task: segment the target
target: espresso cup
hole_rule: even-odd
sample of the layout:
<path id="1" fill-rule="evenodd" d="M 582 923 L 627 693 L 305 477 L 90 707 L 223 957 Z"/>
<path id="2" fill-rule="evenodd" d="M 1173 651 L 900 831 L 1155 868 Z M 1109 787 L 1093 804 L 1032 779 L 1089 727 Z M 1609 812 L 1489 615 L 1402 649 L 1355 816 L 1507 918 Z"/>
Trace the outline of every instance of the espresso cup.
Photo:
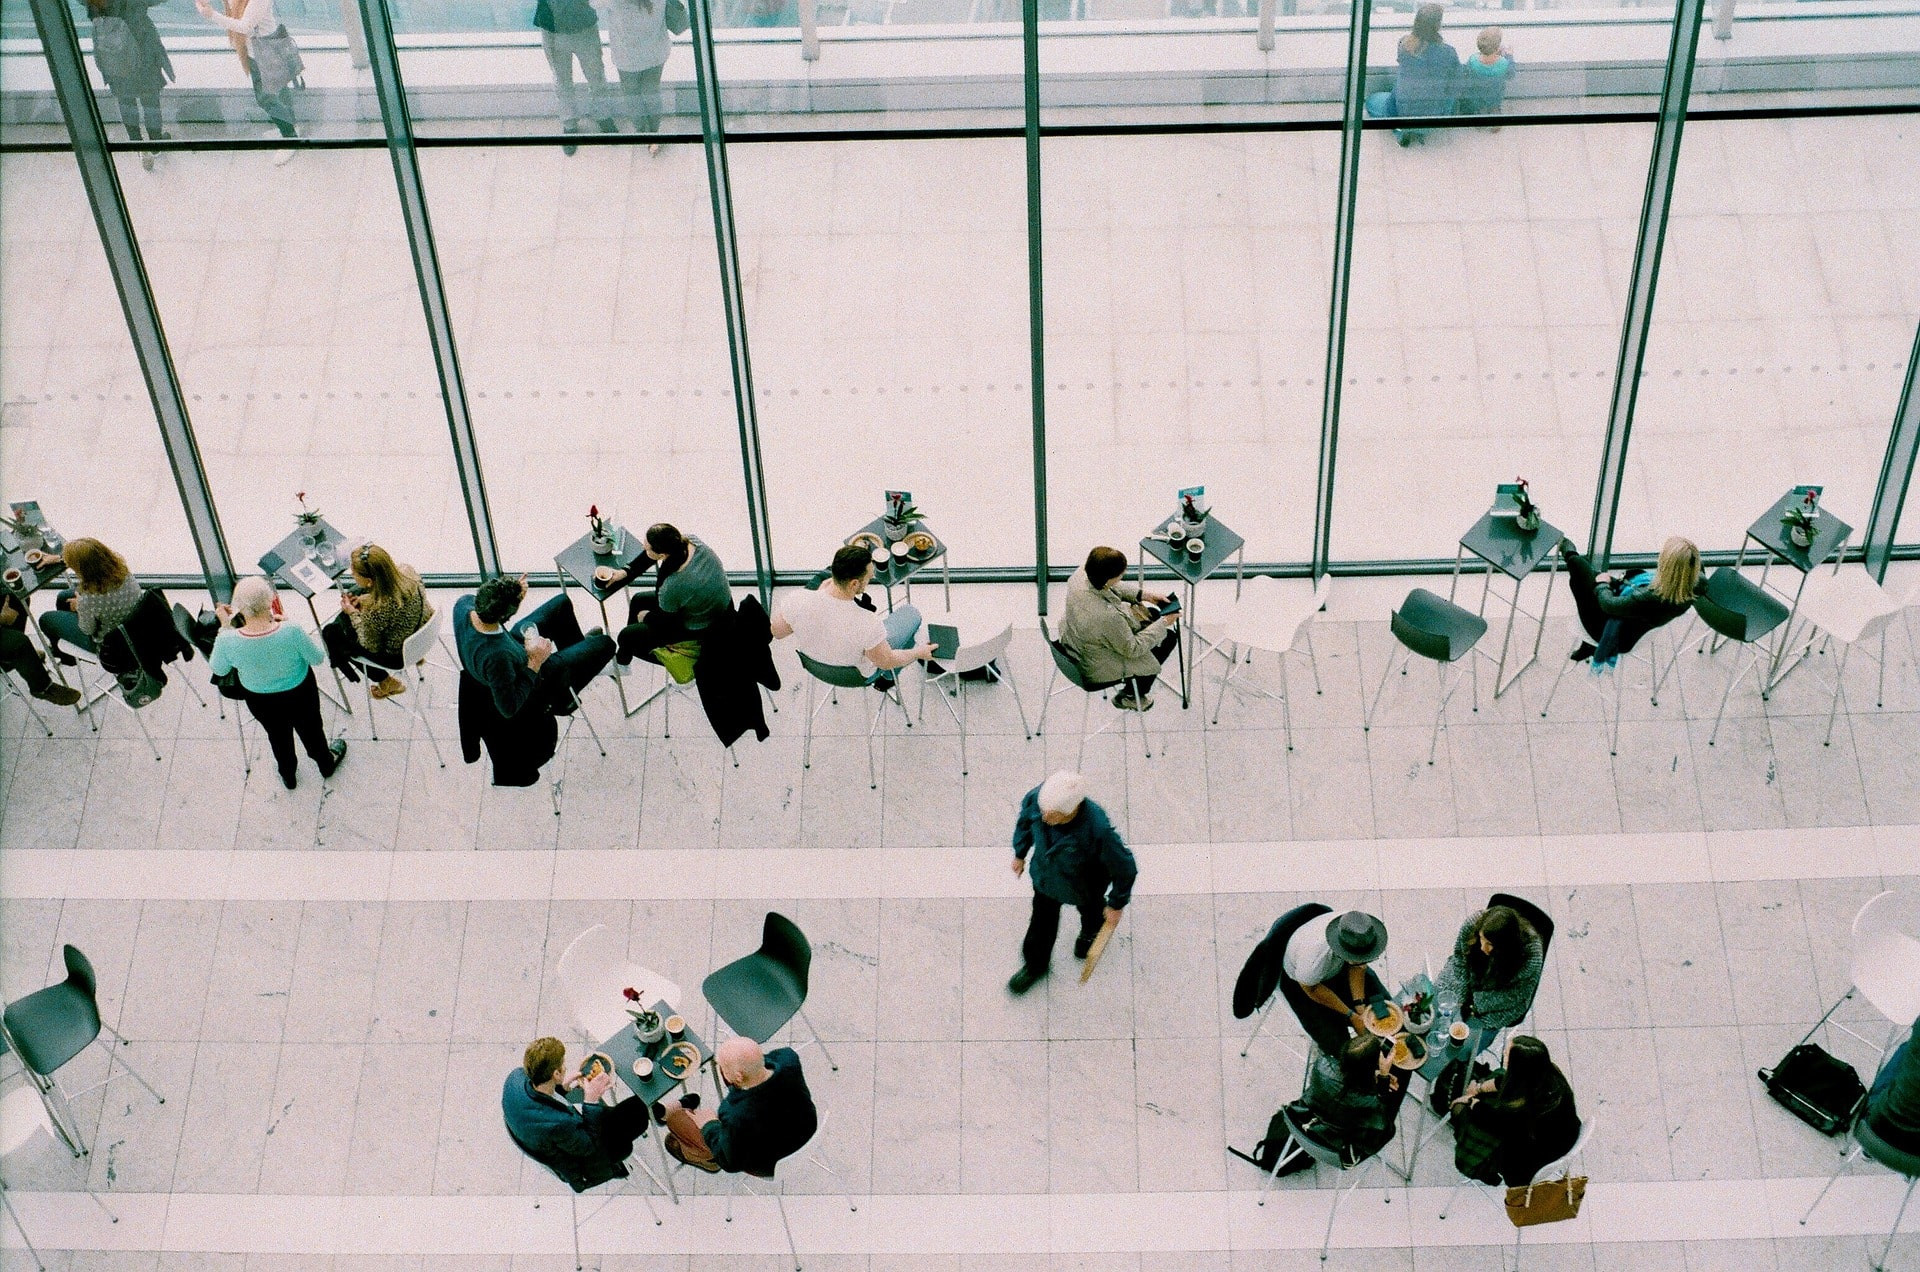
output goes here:
<path id="1" fill-rule="evenodd" d="M 1186 549 L 1190 557 L 1198 558 L 1203 555 L 1205 548 L 1204 541 L 1200 538 L 1196 537 L 1186 540 Z"/>
<path id="2" fill-rule="evenodd" d="M 642 1055 L 634 1061 L 632 1067 L 635 1076 L 643 1080 L 649 1078 L 654 1072 L 654 1061 Z"/>
<path id="3" fill-rule="evenodd" d="M 888 567 L 890 560 L 890 552 L 884 548 L 874 548 L 871 553 L 871 557 L 877 567 L 883 570 Z"/>
<path id="4" fill-rule="evenodd" d="M 16 568 L 8 567 L 1 576 L 8 587 L 19 587 L 23 580 L 22 572 Z"/>
<path id="5" fill-rule="evenodd" d="M 1456 1021 L 1449 1027 L 1449 1035 L 1454 1043 L 1459 1044 L 1467 1041 L 1470 1031 L 1469 1026 L 1463 1021 Z"/>
<path id="6" fill-rule="evenodd" d="M 664 1022 L 668 1034 L 676 1039 L 685 1033 L 686 1024 L 682 1016 L 676 1015 L 671 1015 Z"/>
<path id="7" fill-rule="evenodd" d="M 1168 539 L 1172 542 L 1177 544 L 1183 542 L 1187 536 L 1186 530 L 1180 524 L 1176 523 L 1168 526 L 1166 533 Z"/>

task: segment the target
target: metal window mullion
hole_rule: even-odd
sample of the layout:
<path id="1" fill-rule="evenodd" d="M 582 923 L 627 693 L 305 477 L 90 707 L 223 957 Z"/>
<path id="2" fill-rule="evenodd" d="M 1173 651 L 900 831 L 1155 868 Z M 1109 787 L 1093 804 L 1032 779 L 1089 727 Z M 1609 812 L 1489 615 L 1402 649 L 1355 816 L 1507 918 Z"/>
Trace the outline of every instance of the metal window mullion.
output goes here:
<path id="1" fill-rule="evenodd" d="M 72 16 L 64 0 L 29 0 L 85 191 L 97 226 L 208 590 L 221 601 L 230 595 L 236 575 L 169 348 L 79 47 Z"/>
<path id="2" fill-rule="evenodd" d="M 1588 538 L 1589 551 L 1601 569 L 1609 563 L 1628 454 L 1630 434 L 1654 311 L 1658 274 L 1667 230 L 1705 0 L 1677 0 L 1669 53 L 1653 143 L 1604 443 Z"/>
<path id="3" fill-rule="evenodd" d="M 1329 304 L 1329 326 L 1323 390 L 1323 410 L 1317 473 L 1317 491 L 1310 574 L 1316 579 L 1327 571 L 1330 558 L 1331 526 L 1349 294 L 1351 259 L 1356 224 L 1358 171 L 1365 97 L 1366 65 L 1372 0 L 1361 0 L 1352 6 L 1342 121 L 1342 146 Z"/>
<path id="4" fill-rule="evenodd" d="M 1022 17 L 1029 300 L 1033 507 L 1035 542 L 1034 580 L 1037 590 L 1037 613 L 1044 617 L 1048 614 L 1049 570 L 1046 432 L 1045 417 L 1045 373 L 1042 233 L 1043 225 L 1040 114 L 1038 0 L 1023 0 Z"/>
<path id="5" fill-rule="evenodd" d="M 1920 392 L 1916 392 L 1916 383 L 1920 381 L 1920 329 L 1916 330 L 1915 346 L 1908 356 L 1907 372 L 1864 535 L 1864 557 L 1866 567 L 1876 581 L 1883 582 L 1891 557 L 1904 503 L 1910 488 L 1920 448 Z"/>
<path id="6" fill-rule="evenodd" d="M 503 572 L 472 419 L 417 157 L 392 28 L 383 0 L 359 0 L 374 88 L 379 100 L 404 223 L 408 232 L 417 285 L 438 374 L 456 468 L 461 483 L 478 566 L 484 576 Z"/>
<path id="7" fill-rule="evenodd" d="M 773 564 L 765 478 L 744 310 L 719 79 L 712 38 L 710 0 L 686 0 L 691 22 L 690 42 L 694 60 L 718 260 L 720 288 L 728 337 L 748 518 L 762 603 L 770 603 Z"/>

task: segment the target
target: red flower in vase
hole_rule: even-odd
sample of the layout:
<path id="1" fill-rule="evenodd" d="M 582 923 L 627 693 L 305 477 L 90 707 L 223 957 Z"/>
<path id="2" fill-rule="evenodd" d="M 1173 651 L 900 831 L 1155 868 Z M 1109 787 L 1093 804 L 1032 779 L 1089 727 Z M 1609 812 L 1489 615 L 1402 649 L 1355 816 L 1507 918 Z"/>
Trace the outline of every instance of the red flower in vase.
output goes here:
<path id="1" fill-rule="evenodd" d="M 637 990 L 631 987 L 627 987 L 622 990 L 624 998 L 628 1001 L 637 1003 L 641 1000 L 641 996 Z"/>

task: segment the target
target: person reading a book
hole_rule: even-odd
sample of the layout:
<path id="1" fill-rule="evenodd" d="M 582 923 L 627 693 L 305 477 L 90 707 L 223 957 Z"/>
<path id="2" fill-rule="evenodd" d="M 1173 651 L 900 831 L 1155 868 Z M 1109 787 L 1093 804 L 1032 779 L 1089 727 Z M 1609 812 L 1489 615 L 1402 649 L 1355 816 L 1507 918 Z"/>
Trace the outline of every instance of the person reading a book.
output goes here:
<path id="1" fill-rule="evenodd" d="M 1148 592 L 1124 578 L 1128 558 L 1114 547 L 1096 546 L 1069 581 L 1059 640 L 1064 650 L 1074 659 L 1089 687 L 1103 687 L 1125 682 L 1112 701 L 1120 709 L 1145 711 L 1152 707 L 1150 691 L 1165 661 L 1178 646 L 1177 615 L 1157 607 L 1168 607 L 1170 597 Z"/>

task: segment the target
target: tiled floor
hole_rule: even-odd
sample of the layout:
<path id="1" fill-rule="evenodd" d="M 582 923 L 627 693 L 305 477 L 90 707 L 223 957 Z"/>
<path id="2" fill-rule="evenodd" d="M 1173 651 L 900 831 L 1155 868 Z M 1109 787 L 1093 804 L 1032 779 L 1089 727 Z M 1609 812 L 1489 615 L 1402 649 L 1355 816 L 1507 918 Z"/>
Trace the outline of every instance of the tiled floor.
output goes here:
<path id="1" fill-rule="evenodd" d="M 1390 642 L 1369 589 L 1356 584 L 1316 632 L 1322 695 L 1296 674 L 1295 750 L 1285 751 L 1273 705 L 1229 701 L 1215 729 L 1163 691 L 1151 761 L 1110 733 L 1090 741 L 1085 768 L 1144 863 L 1139 895 L 1112 953 L 1086 988 L 1065 976 L 1020 1001 L 1005 994 L 1025 911 L 1003 849 L 1014 800 L 1078 750 L 1078 704 L 1061 697 L 1042 737 L 1026 741 L 1005 691 L 978 694 L 964 780 L 952 723 L 936 705 L 910 735 L 888 724 L 879 793 L 866 788 L 862 702 L 823 713 L 811 770 L 801 769 L 799 688 L 789 679 L 769 743 L 741 745 L 734 769 L 685 699 L 665 739 L 657 709 L 620 723 L 610 685 L 589 695 L 609 756 L 576 733 L 560 817 L 545 790 L 497 791 L 457 758 L 446 673 L 428 717 L 452 763 L 444 771 L 389 708 L 373 741 L 362 699 L 341 725 L 353 748 L 336 781 L 282 791 L 256 739 L 254 777 L 244 781 L 232 725 L 173 689 L 147 713 L 164 757 L 156 763 L 121 711 L 95 740 L 69 714 L 48 742 L 8 703 L 0 777 L 0 989 L 11 999 L 52 979 L 62 941 L 84 947 L 99 969 L 103 1008 L 165 1106 L 123 1081 L 75 1102 L 95 1154 L 79 1165 L 44 1141 L 7 1163 L 8 1185 L 52 1268 L 564 1268 L 569 1235 L 553 1182 L 515 1154 L 498 1129 L 497 1086 L 530 1036 L 571 1031 L 553 968 L 568 940 L 595 922 L 628 932 L 631 955 L 687 985 L 755 944 L 766 908 L 790 914 L 816 946 L 810 1013 L 840 1066 L 804 1051 L 812 1086 L 831 1115 L 825 1146 L 861 1207 L 848 1216 L 825 1174 L 803 1166 L 787 1182 L 808 1269 L 1212 1270 L 1309 1268 L 1336 1180 L 1299 1176 L 1265 1210 L 1253 1206 L 1254 1172 L 1221 1150 L 1249 1146 L 1300 1078 L 1287 1038 L 1264 1034 L 1244 1061 L 1228 998 L 1240 962 L 1277 912 L 1309 896 L 1374 909 L 1390 925 L 1395 975 L 1442 956 L 1461 917 L 1500 885 L 1539 898 L 1560 924 L 1534 1019 L 1598 1126 L 1587 1159 L 1594 1186 L 1580 1223 L 1541 1234 L 1528 1266 L 1582 1269 L 1825 1269 L 1865 1265 L 1869 1234 L 1886 1232 L 1899 1191 L 1885 1171 L 1857 1169 L 1805 1230 L 1793 1221 L 1835 1159 L 1833 1146 L 1772 1105 L 1754 1080 L 1846 986 L 1850 917 L 1870 895 L 1920 874 L 1920 679 L 1897 631 L 1884 711 L 1857 666 L 1829 748 L 1818 665 L 1797 671 L 1768 704 L 1737 694 L 1717 745 L 1706 741 L 1729 656 L 1684 655 L 1658 709 L 1637 700 L 1610 761 L 1591 688 L 1569 676 L 1548 720 L 1539 716 L 1564 633 L 1556 619 L 1542 661 L 1502 700 L 1454 708 L 1434 766 L 1423 763 L 1434 696 L 1428 677 L 1396 684 L 1371 732 L 1358 723 Z M 1436 1218 L 1454 1177 L 1444 1144 L 1421 1154 L 1411 1188 L 1364 1187 L 1344 1208 L 1331 1267 L 1416 1271 L 1493 1268 L 1510 1230 L 1484 1201 Z M 657 1230 L 633 1200 L 616 1203 L 582 1238 L 602 1269 L 769 1271 L 781 1265 L 778 1220 L 750 1205 L 728 1226 L 706 1180 Z M 1037 634 L 1020 630 L 1012 662 L 1031 717 L 1046 684 Z M 123 1215 L 111 1226 L 72 1191 L 83 1178 Z M 1886 1027 L 1866 1005 L 1842 1013 L 1876 1039 Z M 97 1049 L 73 1064 L 78 1088 L 105 1068 Z M 1840 1036 L 1836 1049 L 1865 1068 L 1874 1050 Z"/>

